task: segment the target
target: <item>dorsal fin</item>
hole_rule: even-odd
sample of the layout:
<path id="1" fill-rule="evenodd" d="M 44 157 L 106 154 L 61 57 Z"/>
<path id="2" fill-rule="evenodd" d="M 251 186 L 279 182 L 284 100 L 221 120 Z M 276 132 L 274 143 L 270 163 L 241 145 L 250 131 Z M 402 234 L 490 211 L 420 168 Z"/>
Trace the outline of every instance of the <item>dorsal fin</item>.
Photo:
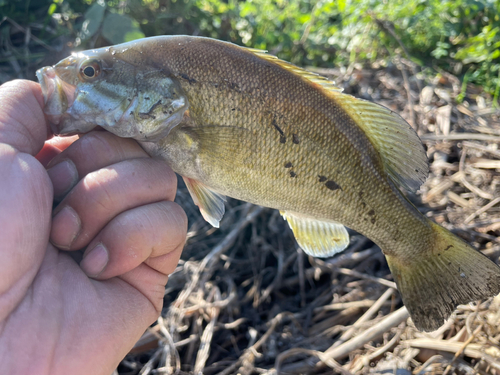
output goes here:
<path id="1" fill-rule="evenodd" d="M 331 90 L 341 92 L 344 90 L 336 86 L 334 82 L 331 81 L 326 78 L 315 73 L 310 72 L 278 58 L 278 57 L 269 54 L 264 50 L 255 49 L 251 48 L 244 48 L 251 52 L 260 58 L 265 60 L 270 61 L 276 64 L 282 68 L 300 76 L 308 80 L 321 86 L 325 89 L 330 91 Z"/>
<path id="2" fill-rule="evenodd" d="M 342 107 L 365 133 L 381 156 L 386 171 L 393 181 L 411 191 L 416 191 L 425 180 L 429 172 L 427 157 L 421 141 L 415 131 L 404 119 L 394 112 L 380 105 L 342 93 L 342 89 L 338 87 L 332 82 L 321 76 L 307 71 L 267 53 L 261 50 L 246 48 L 260 58 L 272 62 L 289 71 L 311 82 L 319 85 L 326 93 L 331 98 Z"/>
<path id="3" fill-rule="evenodd" d="M 350 116 L 368 137 L 381 156 L 386 171 L 394 182 L 411 191 L 416 191 L 425 180 L 429 172 L 428 160 L 422 142 L 413 128 L 398 114 L 381 105 L 330 90 L 329 96 L 335 100 Z"/>

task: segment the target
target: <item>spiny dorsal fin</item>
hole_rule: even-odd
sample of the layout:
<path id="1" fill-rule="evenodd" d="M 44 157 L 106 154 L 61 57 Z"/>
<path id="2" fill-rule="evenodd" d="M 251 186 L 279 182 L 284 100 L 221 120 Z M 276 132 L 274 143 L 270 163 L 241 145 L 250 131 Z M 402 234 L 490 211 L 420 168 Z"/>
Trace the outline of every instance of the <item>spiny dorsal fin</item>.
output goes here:
<path id="1" fill-rule="evenodd" d="M 194 202 L 199 208 L 203 218 L 214 227 L 219 228 L 219 223 L 223 216 L 225 211 L 225 196 L 222 195 L 213 191 L 199 181 L 192 179 L 183 176 L 183 179 Z"/>
<path id="2" fill-rule="evenodd" d="M 342 89 L 338 87 L 332 82 L 323 77 L 305 70 L 258 49 L 247 49 L 258 57 L 272 62 L 289 71 L 317 84 L 344 109 L 365 133 L 379 153 L 383 161 L 386 170 L 392 180 L 410 191 L 416 191 L 425 180 L 429 172 L 427 157 L 421 141 L 412 127 L 399 115 L 384 107 L 375 103 L 356 98 L 350 95 L 342 93 Z"/>
<path id="3" fill-rule="evenodd" d="M 269 54 L 264 50 L 249 48 L 245 49 L 251 52 L 260 58 L 265 60 L 270 61 L 278 65 L 282 68 L 300 76 L 308 80 L 321 86 L 327 90 L 331 90 L 341 92 L 344 90 L 336 86 L 334 82 L 331 81 L 326 78 L 315 73 L 310 72 L 278 58 L 278 57 Z"/>
<path id="4" fill-rule="evenodd" d="M 328 94 L 345 110 L 368 137 L 381 156 L 386 170 L 392 180 L 410 191 L 416 191 L 425 180 L 429 172 L 428 160 L 422 143 L 415 131 L 403 118 L 394 112 L 378 104 L 333 91 Z"/>
<path id="5" fill-rule="evenodd" d="M 296 239 L 300 247 L 309 255 L 316 257 L 329 257 L 344 250 L 349 244 L 349 236 L 344 226 L 338 223 L 329 221 L 322 221 L 302 216 L 293 212 L 283 211 L 279 212 L 288 223 L 293 232 Z"/>

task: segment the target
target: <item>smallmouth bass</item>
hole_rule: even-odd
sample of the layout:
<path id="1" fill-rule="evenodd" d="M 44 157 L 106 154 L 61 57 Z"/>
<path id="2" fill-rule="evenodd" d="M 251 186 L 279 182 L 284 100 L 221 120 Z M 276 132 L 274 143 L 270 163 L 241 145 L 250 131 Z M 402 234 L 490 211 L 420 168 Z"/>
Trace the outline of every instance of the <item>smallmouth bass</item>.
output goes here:
<path id="1" fill-rule="evenodd" d="M 76 53 L 53 66 L 40 69 L 37 73 L 44 94 L 46 114 L 56 134 L 88 132 L 98 125 L 119 136 L 135 138 L 151 156 L 163 158 L 184 180 L 203 217 L 216 227 L 224 213 L 224 195 L 278 209 L 289 224 L 301 248 L 310 255 L 327 257 L 348 247 L 349 240 L 345 225 L 370 238 L 382 249 L 406 306 L 417 328 L 427 331 L 437 329 L 458 305 L 500 293 L 500 270 L 496 264 L 451 233 L 423 216 L 403 195 L 399 189 L 417 190 L 428 174 L 427 158 L 422 143 L 412 128 L 397 114 L 379 105 L 344 94 L 329 81 L 262 52 L 207 38 L 182 36 L 160 36 L 109 47 Z"/>

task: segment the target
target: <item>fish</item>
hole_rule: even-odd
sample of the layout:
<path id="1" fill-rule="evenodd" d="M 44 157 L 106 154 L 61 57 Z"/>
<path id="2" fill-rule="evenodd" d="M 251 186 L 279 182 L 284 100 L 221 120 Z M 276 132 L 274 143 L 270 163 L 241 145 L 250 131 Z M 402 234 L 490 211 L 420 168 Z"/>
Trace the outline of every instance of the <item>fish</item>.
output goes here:
<path id="1" fill-rule="evenodd" d="M 427 177 L 429 170 L 427 157 L 422 142 L 411 126 L 398 114 L 380 105 L 345 94 L 333 82 L 262 51 L 208 38 L 187 36 L 156 36 L 112 46 L 75 53 L 53 66 L 44 67 L 37 71 L 45 102 L 44 112 L 55 134 L 85 133 L 98 126 L 118 136 L 135 139 L 151 156 L 165 160 L 175 172 L 182 176 L 193 199 L 205 219 L 216 228 L 223 216 L 226 196 L 279 210 L 289 225 L 299 245 L 307 254 L 318 257 L 329 257 L 344 250 L 349 244 L 348 227 L 367 237 L 379 246 L 384 254 L 403 301 L 418 330 L 433 331 L 440 327 L 459 305 L 497 295 L 500 291 L 500 268 L 491 260 L 449 231 L 422 215 L 402 191 L 416 191 Z"/>

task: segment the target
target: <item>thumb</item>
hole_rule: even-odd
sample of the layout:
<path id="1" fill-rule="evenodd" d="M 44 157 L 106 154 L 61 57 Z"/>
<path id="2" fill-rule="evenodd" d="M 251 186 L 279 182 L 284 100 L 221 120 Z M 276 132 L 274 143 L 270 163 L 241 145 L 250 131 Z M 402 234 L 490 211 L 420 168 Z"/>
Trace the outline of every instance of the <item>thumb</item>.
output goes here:
<path id="1" fill-rule="evenodd" d="M 40 87 L 36 83 L 27 81 L 13 81 L 0 86 L 0 248 L 0 324 L 18 304 L 27 291 L 37 273 L 47 248 L 50 229 L 52 202 L 52 186 L 44 168 L 33 156 L 41 149 L 48 133 L 48 127 L 42 109 L 43 101 Z"/>
<path id="2" fill-rule="evenodd" d="M 0 86 L 0 103 L 2 103 L 0 114 L 0 143 L 4 143 L 10 145 L 20 152 L 24 152 L 35 156 L 41 149 L 50 132 L 49 126 L 45 119 L 43 111 L 43 96 L 41 90 L 40 85 L 34 82 L 25 80 L 15 80 Z"/>

